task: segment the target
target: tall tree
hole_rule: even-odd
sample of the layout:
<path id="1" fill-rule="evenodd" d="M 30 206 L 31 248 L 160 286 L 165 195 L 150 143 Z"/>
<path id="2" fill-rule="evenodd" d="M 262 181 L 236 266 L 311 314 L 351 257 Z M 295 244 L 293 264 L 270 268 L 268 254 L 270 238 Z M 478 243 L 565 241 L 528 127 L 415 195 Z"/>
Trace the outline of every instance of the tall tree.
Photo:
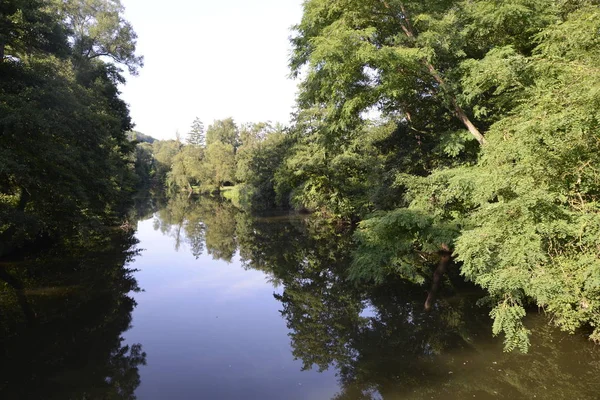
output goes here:
<path id="1" fill-rule="evenodd" d="M 171 170 L 168 175 L 167 183 L 172 184 L 181 189 L 187 189 L 190 193 L 193 191 L 192 184 L 198 183 L 203 177 L 202 163 L 204 158 L 204 149 L 197 146 L 189 146 L 183 146 L 181 150 L 173 157 L 171 165 Z"/>
<path id="2" fill-rule="evenodd" d="M 454 245 L 453 253 L 460 265 L 462 275 L 488 290 L 487 301 L 494 305 L 492 312 L 494 334 L 504 334 L 506 349 L 528 350 L 530 333 L 523 319 L 529 307 L 537 306 L 551 313 L 553 322 L 569 333 L 586 324 L 592 327 L 590 339 L 600 341 L 600 298 L 598 248 L 598 208 L 600 181 L 596 168 L 600 151 L 597 140 L 600 84 L 597 67 L 599 60 L 597 32 L 600 28 L 598 1 L 556 2 L 517 0 L 501 3 L 482 0 L 459 2 L 461 24 L 471 41 L 462 61 L 455 68 L 463 98 L 489 125 L 486 135 L 488 141 L 477 163 L 430 172 L 430 176 L 418 177 L 402 174 L 395 182 L 407 188 L 406 207 L 376 215 L 362 223 L 358 235 L 361 246 L 355 260 L 355 271 L 382 280 L 389 272 L 413 280 L 423 280 L 434 264 L 448 259 L 448 254 L 438 254 L 443 243 Z"/>
<path id="3" fill-rule="evenodd" d="M 7 39 L 5 45 L 11 60 L 0 63 L 0 95 L 3 100 L 0 104 L 0 177 L 0 215 L 3 223 L 0 227 L 0 255 L 14 247 L 43 235 L 56 237 L 80 233 L 115 221 L 123 213 L 135 184 L 133 173 L 133 146 L 125 135 L 132 127 L 127 106 L 119 97 L 118 85 L 123 81 L 116 66 L 93 57 L 82 63 L 78 55 L 68 59 L 61 45 L 68 42 L 66 36 L 51 36 L 69 30 L 70 18 L 58 9 L 67 3 L 27 1 L 2 2 L 0 35 Z M 110 58 L 125 63 L 132 61 L 118 56 L 123 49 L 113 48 L 115 57 Z M 75 53 L 77 41 L 72 38 L 68 41 L 73 47 L 71 54 Z M 99 21 L 97 13 L 86 16 L 91 21 Z M 133 51 L 135 42 L 131 42 L 129 49 Z"/>
<path id="4" fill-rule="evenodd" d="M 200 119 L 197 116 L 194 121 L 188 134 L 187 143 L 192 145 L 199 146 L 206 146 L 206 139 L 205 134 L 204 125 Z"/>
<path id="5" fill-rule="evenodd" d="M 209 146 L 215 142 L 219 142 L 231 145 L 235 150 L 240 146 L 239 130 L 232 117 L 222 120 L 215 120 L 208 128 L 206 132 L 206 145 Z"/>
<path id="6" fill-rule="evenodd" d="M 131 74 L 136 75 L 139 68 L 143 66 L 143 57 L 136 54 L 137 35 L 128 21 L 123 18 L 124 8 L 120 0 L 54 0 L 59 6 L 63 17 L 68 24 L 72 35 L 73 51 L 77 60 L 89 60 L 97 58 L 104 58 L 120 65 L 126 66 Z"/>
<path id="7" fill-rule="evenodd" d="M 235 178 L 235 160 L 234 147 L 230 144 L 226 144 L 220 141 L 217 141 L 210 144 L 207 148 L 205 162 L 210 174 L 211 181 L 216 185 L 217 189 L 226 182 L 233 182 Z"/>
<path id="8" fill-rule="evenodd" d="M 437 126 L 437 134 L 450 133 L 459 129 L 466 129 L 480 144 L 485 142 L 483 134 L 487 126 L 485 118 L 474 120 L 479 104 L 472 105 L 465 101 L 461 92 L 461 61 L 469 57 L 478 58 L 495 47 L 511 45 L 530 50 L 532 36 L 550 23 L 555 1 L 512 0 L 507 2 L 447 0 L 438 1 L 384 0 L 310 0 L 304 3 L 303 20 L 295 27 L 296 35 L 291 39 L 294 49 L 291 61 L 292 74 L 297 77 L 307 65 L 307 75 L 301 86 L 299 105 L 304 109 L 316 106 L 323 108 L 334 131 L 358 123 L 369 110 L 378 109 L 386 115 L 401 115 L 418 130 L 427 130 L 427 122 L 419 118 L 420 110 L 432 101 L 443 106 L 454 123 Z M 519 18 L 527 17 L 527 28 L 519 28 Z M 496 26 L 493 35 L 490 30 L 490 25 Z"/>

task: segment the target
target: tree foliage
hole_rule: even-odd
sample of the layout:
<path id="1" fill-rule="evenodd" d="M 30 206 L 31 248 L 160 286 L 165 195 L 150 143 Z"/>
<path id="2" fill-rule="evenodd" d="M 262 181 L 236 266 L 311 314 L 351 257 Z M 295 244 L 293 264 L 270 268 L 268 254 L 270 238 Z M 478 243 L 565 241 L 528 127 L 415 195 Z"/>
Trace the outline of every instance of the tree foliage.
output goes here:
<path id="1" fill-rule="evenodd" d="M 199 146 L 204 146 L 206 142 L 204 126 L 203 122 L 199 118 L 195 118 L 194 122 L 193 122 L 189 133 L 188 134 L 187 143 L 192 145 Z"/>
<path id="2" fill-rule="evenodd" d="M 594 167 L 598 150 L 598 81 L 596 35 L 598 28 L 598 6 L 592 2 L 573 3 L 512 1 L 493 8 L 491 2 L 457 2 L 457 21 L 464 21 L 466 37 L 485 38 L 484 42 L 468 41 L 463 44 L 464 54 L 452 64 L 456 70 L 452 74 L 461 99 L 486 126 L 486 140 L 476 164 L 433 170 L 424 178 L 404 173 L 397 175 L 396 184 L 406 188 L 407 207 L 376 216 L 363 222 L 357 237 L 361 243 L 355 262 L 356 274 L 381 278 L 391 272 L 412 279 L 419 277 L 420 253 L 432 254 L 435 247 L 445 243 L 455 244 L 454 254 L 464 276 L 486 289 L 493 305 L 494 334 L 504 333 L 507 349 L 528 349 L 528 331 L 522 321 L 529 305 L 536 305 L 548 311 L 557 325 L 570 332 L 583 325 L 599 326 L 598 287 L 596 283 L 598 274 L 597 205 L 598 181 Z M 486 24 L 499 27 L 492 34 Z M 599 333 L 595 329 L 590 338 L 597 340 Z M 525 17 L 531 23 L 519 25 Z M 426 266 L 432 256 L 423 257 Z"/>
<path id="3" fill-rule="evenodd" d="M 238 148 L 240 144 L 239 131 L 238 127 L 232 118 L 228 118 L 223 120 L 215 120 L 208 128 L 206 132 L 206 145 L 209 146 L 216 142 L 220 142 L 224 144 L 232 146 L 234 150 Z"/>
<path id="4" fill-rule="evenodd" d="M 58 54 L 64 56 L 68 53 L 68 47 L 66 34 L 67 30 L 65 25 L 61 23 L 60 17 L 51 8 L 44 6 L 43 1 L 31 0 L 5 0 L 0 5 L 0 63 L 6 58 L 16 59 L 26 54 Z"/>
<path id="5" fill-rule="evenodd" d="M 76 234 L 108 224 L 115 223 L 128 204 L 136 181 L 132 156 L 133 146 L 125 135 L 132 127 L 127 106 L 119 97 L 118 84 L 124 82 L 116 66 L 91 57 L 83 63 L 77 58 L 75 44 L 67 35 L 73 33 L 69 25 L 70 19 L 61 13 L 55 2 L 41 3 L 32 1 L 2 3 L 3 13 L 2 37 L 5 42 L 5 57 L 0 64 L 0 98 L 0 215 L 1 255 L 17 246 L 41 236 L 57 237 L 63 234 Z M 81 9 L 81 17 L 93 20 L 96 16 L 86 9 Z M 135 51 L 135 42 L 128 42 L 130 52 Z"/>
<path id="6" fill-rule="evenodd" d="M 62 17 L 67 24 L 71 35 L 73 52 L 75 59 L 89 60 L 97 58 L 103 58 L 126 67 L 131 74 L 136 75 L 139 68 L 143 66 L 143 57 L 135 55 L 137 36 L 131 24 L 123 18 L 124 7 L 119 0 L 53 0 L 58 7 Z"/>

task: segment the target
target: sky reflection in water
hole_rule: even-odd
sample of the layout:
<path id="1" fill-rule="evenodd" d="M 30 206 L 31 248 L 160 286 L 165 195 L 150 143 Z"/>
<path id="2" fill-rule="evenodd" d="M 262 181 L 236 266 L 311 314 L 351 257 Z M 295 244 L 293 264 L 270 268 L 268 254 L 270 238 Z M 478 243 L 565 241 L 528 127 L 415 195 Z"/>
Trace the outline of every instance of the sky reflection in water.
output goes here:
<path id="1" fill-rule="evenodd" d="M 166 398 L 189 399 L 240 399 L 245 398 L 268 399 L 330 399 L 338 390 L 334 372 L 301 371 L 302 362 L 293 360 L 286 323 L 279 313 L 281 305 L 272 295 L 281 289 L 275 289 L 263 272 L 243 269 L 237 254 L 230 264 L 204 253 L 197 260 L 183 244 L 176 252 L 173 240 L 153 228 L 153 218 L 139 223 L 137 236 L 144 251 L 130 267 L 140 269 L 135 275 L 144 292 L 134 295 L 138 305 L 133 314 L 133 328 L 124 334 L 127 342 L 142 343 L 147 356 L 147 366 L 140 368 L 141 385 L 136 393 L 139 399 L 162 399 Z"/>

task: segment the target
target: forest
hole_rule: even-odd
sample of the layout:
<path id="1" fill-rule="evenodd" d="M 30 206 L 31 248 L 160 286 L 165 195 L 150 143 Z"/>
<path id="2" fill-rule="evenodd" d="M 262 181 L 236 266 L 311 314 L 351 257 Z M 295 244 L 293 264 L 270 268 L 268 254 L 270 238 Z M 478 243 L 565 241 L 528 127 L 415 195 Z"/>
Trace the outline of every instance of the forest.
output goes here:
<path id="1" fill-rule="evenodd" d="M 528 351 L 530 332 L 522 321 L 528 312 L 545 311 L 551 323 L 568 332 L 584 328 L 592 341 L 600 342 L 600 3 L 596 0 L 308 0 L 303 3 L 303 18 L 291 31 L 290 75 L 300 83 L 292 122 L 286 126 L 268 121 L 237 124 L 233 118 L 213 121 L 206 129 L 200 117 L 193 121 L 188 132 L 174 140 L 155 140 L 134 130 L 127 106 L 119 97 L 118 85 L 124 83 L 124 68 L 134 75 L 144 62 L 136 52 L 136 33 L 122 15 L 121 3 L 96 0 L 8 0 L 0 8 L 0 257 L 33 242 L 80 239 L 101 234 L 108 227 L 124 224 L 136 193 L 143 188 L 173 196 L 222 195 L 247 212 L 286 209 L 304 212 L 352 233 L 352 262 L 344 277 L 355 284 L 403 282 L 430 287 L 433 294 L 451 270 L 486 291 L 479 303 L 491 307 L 492 332 L 503 337 L 506 350 Z"/>

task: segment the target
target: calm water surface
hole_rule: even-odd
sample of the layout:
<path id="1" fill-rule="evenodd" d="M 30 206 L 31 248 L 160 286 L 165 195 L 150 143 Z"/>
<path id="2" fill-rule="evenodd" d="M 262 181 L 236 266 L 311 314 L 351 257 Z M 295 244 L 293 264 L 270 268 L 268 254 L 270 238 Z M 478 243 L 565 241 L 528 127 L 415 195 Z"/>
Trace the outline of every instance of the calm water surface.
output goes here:
<path id="1" fill-rule="evenodd" d="M 156 213 L 140 218 L 134 238 L 124 234 L 112 239 L 90 239 L 86 248 L 67 255 L 58 253 L 32 260 L 4 262 L 0 269 L 2 360 L 0 398 L 103 399 L 399 399 L 600 399 L 600 352 L 580 334 L 568 335 L 556 331 L 541 314 L 528 317 L 527 326 L 533 331 L 530 354 L 503 354 L 501 340 L 492 337 L 488 309 L 474 305 L 482 294 L 453 276 L 431 312 L 422 311 L 427 289 L 399 281 L 377 286 L 350 284 L 344 277 L 352 248 L 351 237 L 310 219 L 291 216 L 253 217 L 216 200 L 173 198 Z"/>

